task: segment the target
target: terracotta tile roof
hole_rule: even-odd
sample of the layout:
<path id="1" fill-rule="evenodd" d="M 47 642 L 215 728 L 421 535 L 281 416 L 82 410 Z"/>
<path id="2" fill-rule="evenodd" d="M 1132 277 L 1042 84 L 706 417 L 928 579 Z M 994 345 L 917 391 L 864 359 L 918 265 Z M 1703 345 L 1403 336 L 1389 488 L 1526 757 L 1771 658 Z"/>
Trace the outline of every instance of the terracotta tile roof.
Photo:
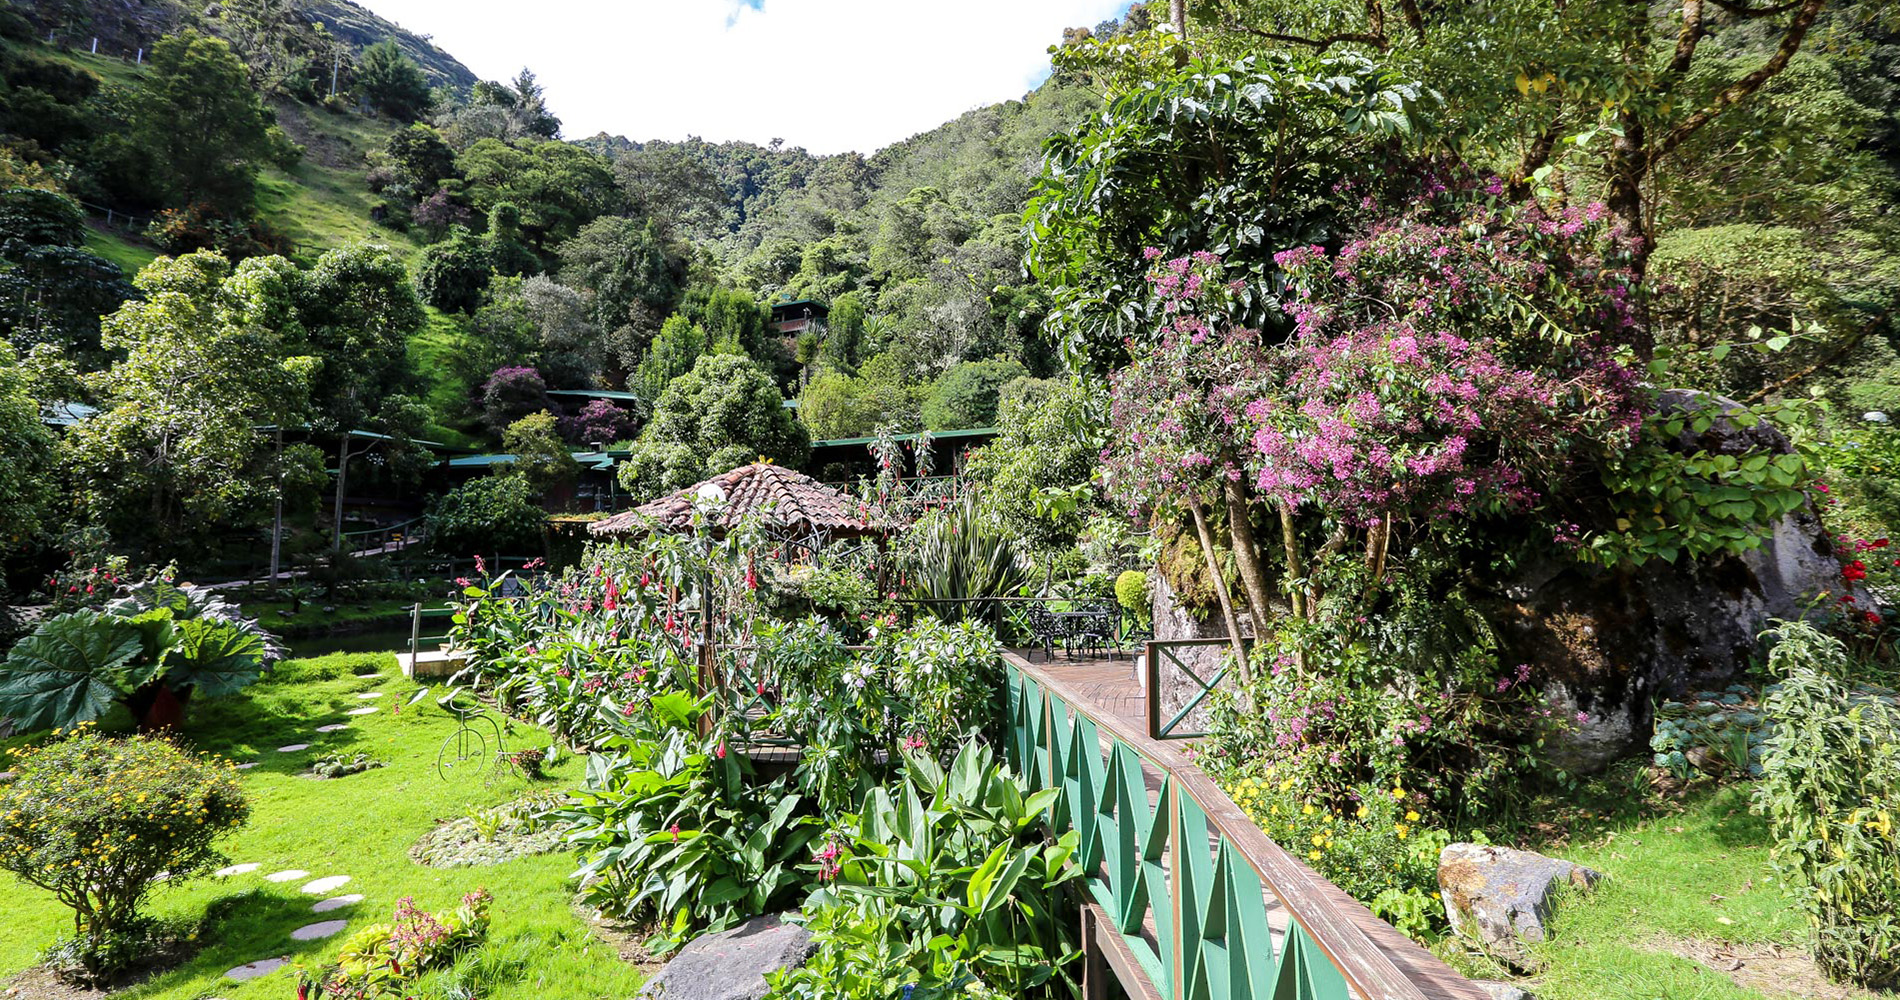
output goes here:
<path id="1" fill-rule="evenodd" d="M 815 530 L 837 535 L 862 535 L 880 530 L 884 516 L 879 509 L 795 471 L 767 463 L 754 463 L 735 469 L 617 515 L 590 524 L 590 533 L 603 536 L 635 534 L 649 530 L 683 531 L 690 527 L 696 498 L 709 486 L 717 487 L 728 501 L 714 517 L 714 523 L 724 527 L 753 514 L 772 526 Z"/>

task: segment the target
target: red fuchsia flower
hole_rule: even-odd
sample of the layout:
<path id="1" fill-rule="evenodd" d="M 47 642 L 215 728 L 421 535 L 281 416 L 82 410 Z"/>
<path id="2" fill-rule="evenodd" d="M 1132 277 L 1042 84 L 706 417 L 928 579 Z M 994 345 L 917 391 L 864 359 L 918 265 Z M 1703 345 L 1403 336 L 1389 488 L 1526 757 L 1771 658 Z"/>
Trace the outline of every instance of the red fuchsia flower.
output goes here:
<path id="1" fill-rule="evenodd" d="M 1849 582 L 1855 582 L 1865 579 L 1867 575 L 1866 567 L 1862 561 L 1856 560 L 1843 568 L 1842 577 Z"/>
<path id="2" fill-rule="evenodd" d="M 457 586 L 465 588 L 472 585 L 472 581 L 466 577 L 458 577 L 453 581 Z"/>
<path id="3" fill-rule="evenodd" d="M 474 564 L 479 574 L 486 576 L 487 572 L 484 558 L 479 554 L 474 557 Z"/>
<path id="4" fill-rule="evenodd" d="M 1879 549 L 1888 547 L 1890 543 L 1889 539 L 1884 537 L 1874 540 L 1871 544 L 1871 548 L 1875 549 Z"/>
<path id="5" fill-rule="evenodd" d="M 717 759 L 725 759 L 727 752 L 726 744 L 722 741 L 718 746 L 715 753 Z"/>
<path id="6" fill-rule="evenodd" d="M 650 583 L 650 574 L 643 572 L 640 577 L 639 584 L 641 588 L 646 588 Z"/>
<path id="7" fill-rule="evenodd" d="M 672 839 L 676 842 L 679 840 L 681 832 L 679 827 L 676 823 L 669 826 L 669 831 L 672 835 Z"/>
<path id="8" fill-rule="evenodd" d="M 1839 599 L 1845 603 L 1856 603 L 1856 598 L 1850 594 L 1848 595 L 1844 595 Z"/>
<path id="9" fill-rule="evenodd" d="M 603 611 L 611 612 L 617 610 L 619 593 L 615 582 L 610 576 L 606 583 L 606 595 L 601 607 Z"/>
<path id="10" fill-rule="evenodd" d="M 1883 620 L 1881 616 L 1872 611 L 1866 611 L 1864 614 L 1865 619 L 1868 624 L 1877 626 L 1882 624 Z"/>
<path id="11" fill-rule="evenodd" d="M 920 749 L 925 746 L 925 742 L 921 735 L 917 734 L 912 734 L 906 738 L 904 745 L 906 749 L 914 751 Z"/>
<path id="12" fill-rule="evenodd" d="M 636 708 L 633 703 L 628 703 L 623 706 L 621 713 L 624 717 L 630 717 L 635 714 Z"/>

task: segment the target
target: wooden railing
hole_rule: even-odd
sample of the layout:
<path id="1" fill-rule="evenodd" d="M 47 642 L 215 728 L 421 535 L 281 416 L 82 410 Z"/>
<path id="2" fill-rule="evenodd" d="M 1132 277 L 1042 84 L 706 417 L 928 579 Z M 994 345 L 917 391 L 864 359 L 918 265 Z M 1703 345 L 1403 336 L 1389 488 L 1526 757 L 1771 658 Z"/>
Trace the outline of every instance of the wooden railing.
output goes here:
<path id="1" fill-rule="evenodd" d="M 1009 756 L 1032 787 L 1063 790 L 1049 817 L 1053 831 L 1079 833 L 1076 862 L 1088 875 L 1087 935 L 1104 953 L 1090 956 L 1089 970 L 1112 966 L 1129 996 L 1174 1000 L 1222 998 L 1276 1000 L 1485 1000 L 1488 995 L 1327 882 L 1267 837 L 1210 778 L 1178 751 L 1137 731 L 1135 724 L 1090 708 L 1088 699 L 1048 670 L 1005 652 Z M 1090 998 L 1108 995 L 1099 985 L 1089 987 Z"/>

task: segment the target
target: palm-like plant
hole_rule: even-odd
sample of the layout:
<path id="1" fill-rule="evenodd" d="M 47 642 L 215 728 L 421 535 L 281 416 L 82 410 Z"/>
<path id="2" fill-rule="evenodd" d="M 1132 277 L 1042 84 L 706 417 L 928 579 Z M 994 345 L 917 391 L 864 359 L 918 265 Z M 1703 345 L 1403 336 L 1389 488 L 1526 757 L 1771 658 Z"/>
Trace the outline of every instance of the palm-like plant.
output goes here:
<path id="1" fill-rule="evenodd" d="M 972 495 L 965 495 L 961 500 L 919 520 L 903 538 L 900 559 L 911 598 L 924 602 L 938 617 L 956 621 L 974 613 L 980 598 L 1005 596 L 1019 589 L 1029 576 L 1024 546 L 1017 538 L 980 516 Z"/>

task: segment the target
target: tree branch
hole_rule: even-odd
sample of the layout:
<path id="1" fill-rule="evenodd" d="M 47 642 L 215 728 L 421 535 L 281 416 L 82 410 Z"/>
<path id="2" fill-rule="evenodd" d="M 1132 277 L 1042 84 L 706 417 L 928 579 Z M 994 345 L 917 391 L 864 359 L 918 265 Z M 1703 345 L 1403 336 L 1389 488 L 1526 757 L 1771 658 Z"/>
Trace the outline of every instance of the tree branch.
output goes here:
<path id="1" fill-rule="evenodd" d="M 1728 108 L 1751 95 L 1769 80 L 1782 71 L 1803 42 L 1807 34 L 1828 0 L 1800 0 L 1800 5 L 1775 53 L 1762 65 L 1722 90 L 1710 104 L 1672 129 L 1658 145 L 1653 153 L 1652 160 L 1666 155 Z"/>
<path id="2" fill-rule="evenodd" d="M 1688 72 L 1701 37 L 1703 28 L 1702 0 L 1683 0 L 1682 15 L 1683 20 L 1674 53 L 1666 71 L 1670 78 L 1679 79 Z"/>
<path id="3" fill-rule="evenodd" d="M 1371 44 L 1383 50 L 1389 47 L 1389 40 L 1383 35 L 1368 33 L 1342 33 L 1316 38 L 1268 31 L 1238 22 L 1230 22 L 1230 27 L 1261 38 L 1311 47 L 1317 52 L 1322 53 L 1336 44 L 1355 42 Z"/>
<path id="4" fill-rule="evenodd" d="M 1872 332 L 1885 324 L 1893 314 L 1895 307 L 1889 306 L 1825 358 L 1783 379 L 1762 388 L 1747 398 L 1744 402 L 1750 404 L 1761 401 L 1771 394 L 1782 390 L 1842 359 Z"/>

